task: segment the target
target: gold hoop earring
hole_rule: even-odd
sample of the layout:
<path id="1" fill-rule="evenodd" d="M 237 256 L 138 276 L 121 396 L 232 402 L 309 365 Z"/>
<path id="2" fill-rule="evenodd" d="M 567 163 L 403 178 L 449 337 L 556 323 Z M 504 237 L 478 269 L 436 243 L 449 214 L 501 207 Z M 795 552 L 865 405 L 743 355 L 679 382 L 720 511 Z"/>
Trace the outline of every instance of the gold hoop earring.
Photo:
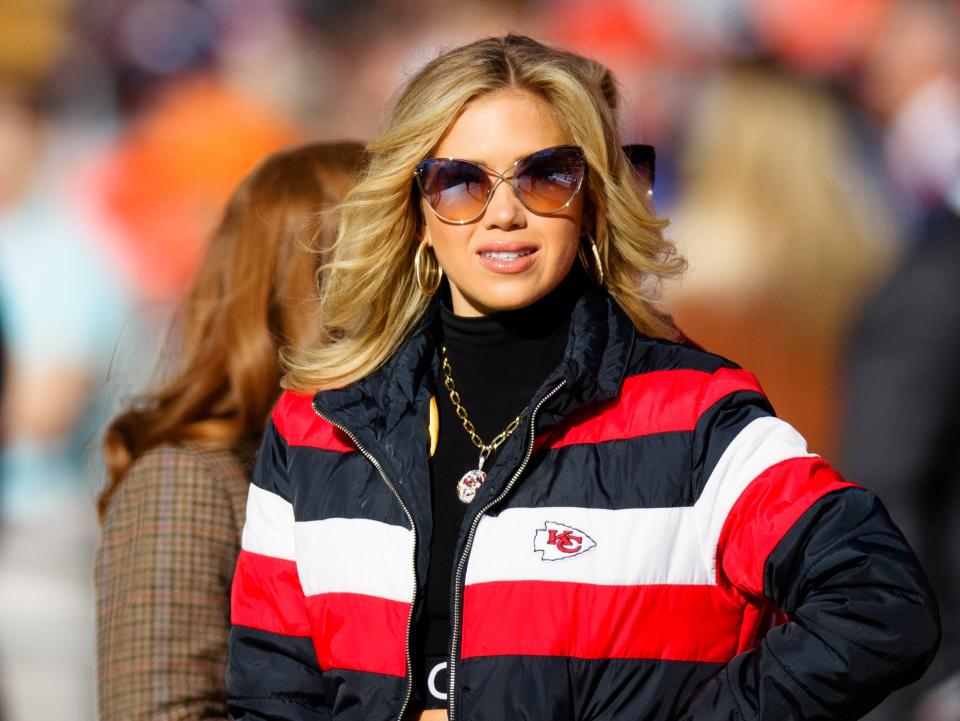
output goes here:
<path id="1" fill-rule="evenodd" d="M 426 268 L 431 263 L 422 257 L 426 248 L 430 247 L 426 239 L 423 239 L 419 245 L 415 255 L 414 263 L 415 279 L 422 293 L 427 297 L 431 297 L 436 293 L 440 286 L 443 275 L 443 271 L 435 257 L 432 262 L 436 265 L 432 268 Z M 424 272 L 428 273 L 425 280 Z"/>
<path id="2" fill-rule="evenodd" d="M 584 232 L 583 236 L 586 240 L 589 247 L 592 259 L 588 259 L 585 250 L 581 246 L 580 253 L 581 261 L 585 267 L 593 276 L 598 285 L 603 286 L 605 276 L 602 263 L 597 245 L 592 237 L 589 233 Z"/>

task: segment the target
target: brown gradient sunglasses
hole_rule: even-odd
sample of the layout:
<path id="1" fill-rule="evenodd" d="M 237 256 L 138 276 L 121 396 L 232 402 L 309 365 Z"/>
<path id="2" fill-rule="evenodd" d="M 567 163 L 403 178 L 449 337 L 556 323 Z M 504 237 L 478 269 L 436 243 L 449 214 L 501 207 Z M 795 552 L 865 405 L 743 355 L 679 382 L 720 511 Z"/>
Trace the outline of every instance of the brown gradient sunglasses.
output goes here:
<path id="1" fill-rule="evenodd" d="M 502 173 L 477 162 L 452 158 L 428 158 L 417 164 L 414 174 L 421 195 L 438 218 L 448 223 L 463 224 L 473 222 L 484 213 L 497 187 L 505 181 L 509 184 L 520 202 L 530 211 L 540 214 L 556 214 L 568 207 L 582 186 L 587 166 L 582 149 L 577 146 L 566 145 L 547 148 L 523 157 Z M 637 174 L 651 193 L 654 179 L 655 153 L 653 146 L 637 144 L 622 147 Z"/>
<path id="2" fill-rule="evenodd" d="M 543 149 L 519 159 L 502 173 L 476 162 L 451 158 L 428 158 L 417 164 L 414 175 L 422 196 L 437 217 L 448 223 L 463 224 L 474 221 L 484 213 L 497 187 L 504 182 L 508 183 L 521 203 L 529 210 L 538 214 L 556 214 L 568 207 L 582 186 L 587 166 L 582 149 L 577 146 L 565 145 Z"/>

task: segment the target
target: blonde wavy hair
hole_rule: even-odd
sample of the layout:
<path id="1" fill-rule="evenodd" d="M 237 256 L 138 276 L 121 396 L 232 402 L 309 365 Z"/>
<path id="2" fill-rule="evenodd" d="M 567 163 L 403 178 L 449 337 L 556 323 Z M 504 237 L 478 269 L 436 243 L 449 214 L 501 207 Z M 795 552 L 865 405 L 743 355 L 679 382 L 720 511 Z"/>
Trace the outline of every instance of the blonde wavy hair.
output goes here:
<path id="1" fill-rule="evenodd" d="M 586 212 L 605 272 L 607 290 L 643 333 L 661 337 L 676 337 L 676 328 L 656 304 L 661 282 L 682 272 L 685 263 L 661 234 L 667 222 L 653 216 L 639 195 L 619 137 L 615 110 L 606 99 L 592 64 L 576 54 L 552 49 L 527 37 L 510 35 L 484 39 L 442 54 L 413 75 L 400 92 L 380 135 L 367 146 L 371 158 L 365 173 L 338 210 L 341 223 L 330 260 L 321 270 L 320 341 L 313 349 L 284 356 L 283 387 L 304 392 L 342 386 L 369 375 L 389 359 L 422 318 L 430 300 L 419 290 L 413 271 L 415 253 L 422 236 L 423 218 L 412 180 L 416 164 L 431 153 L 470 102 L 501 90 L 518 89 L 532 93 L 545 100 L 587 158 Z"/>

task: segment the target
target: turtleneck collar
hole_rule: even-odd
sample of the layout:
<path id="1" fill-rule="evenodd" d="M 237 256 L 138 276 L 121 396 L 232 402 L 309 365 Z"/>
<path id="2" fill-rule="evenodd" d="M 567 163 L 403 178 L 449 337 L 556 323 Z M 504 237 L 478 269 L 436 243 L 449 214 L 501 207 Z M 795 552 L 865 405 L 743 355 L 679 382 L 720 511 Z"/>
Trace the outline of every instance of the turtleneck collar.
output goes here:
<path id="1" fill-rule="evenodd" d="M 559 365 L 564 356 L 574 307 L 587 288 L 580 273 L 573 270 L 561 284 L 545 297 L 529 306 L 484 317 L 462 317 L 454 314 L 445 297 L 440 313 L 441 332 L 457 390 L 470 418 L 483 438 L 492 438 L 527 406 L 535 392 Z M 437 386 L 443 388 L 442 373 Z M 441 403 L 450 403 L 446 397 Z"/>
<path id="2" fill-rule="evenodd" d="M 544 349 L 544 344 L 550 345 L 552 338 L 562 337 L 565 341 L 573 309 L 578 301 L 589 286 L 576 265 L 560 285 L 543 298 L 527 307 L 479 317 L 458 316 L 453 311 L 448 288 L 444 287 L 445 295 L 441 300 L 440 319 L 444 342 L 450 353 L 457 354 L 461 352 L 494 353 L 515 350 L 528 350 L 532 352 Z M 561 343 L 560 353 L 554 360 L 558 362 L 565 349 Z"/>

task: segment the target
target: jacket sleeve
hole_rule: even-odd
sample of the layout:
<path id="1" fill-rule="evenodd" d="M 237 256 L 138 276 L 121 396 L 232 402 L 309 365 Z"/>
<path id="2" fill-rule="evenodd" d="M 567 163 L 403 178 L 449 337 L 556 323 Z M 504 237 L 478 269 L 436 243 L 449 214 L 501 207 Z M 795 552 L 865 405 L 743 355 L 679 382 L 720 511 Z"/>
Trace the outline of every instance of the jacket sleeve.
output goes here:
<path id="1" fill-rule="evenodd" d="M 323 679 L 312 644 L 304 596 L 298 575 L 294 549 L 294 514 L 287 470 L 287 445 L 272 421 L 267 429 L 258 457 L 247 505 L 247 515 L 233 583 L 231 602 L 232 629 L 230 633 L 227 675 L 227 694 L 231 714 L 238 720 L 298 721 L 324 714 Z"/>
<path id="2" fill-rule="evenodd" d="M 762 606 L 766 601 L 785 615 L 788 621 L 769 630 L 754 648 L 737 655 L 700 688 L 688 706 L 686 720 L 706 721 L 848 720 L 858 718 L 898 687 L 918 679 L 932 659 L 939 641 L 939 621 L 933 594 L 915 556 L 875 495 L 844 480 L 820 458 L 807 453 L 803 439 L 787 424 L 759 410 L 741 396 L 726 399 L 705 416 L 694 436 L 707 488 L 719 488 L 717 499 L 733 498 L 727 509 L 720 500 L 716 514 L 722 524 L 715 551 L 717 581 Z"/>
<path id="3" fill-rule="evenodd" d="M 229 617 L 229 584 L 241 534 L 228 490 L 196 452 L 166 447 L 149 451 L 133 465 L 114 497 L 105 516 L 96 560 L 98 695 L 99 718 L 103 721 L 193 721 L 228 718 L 225 692 L 223 687 Z"/>

